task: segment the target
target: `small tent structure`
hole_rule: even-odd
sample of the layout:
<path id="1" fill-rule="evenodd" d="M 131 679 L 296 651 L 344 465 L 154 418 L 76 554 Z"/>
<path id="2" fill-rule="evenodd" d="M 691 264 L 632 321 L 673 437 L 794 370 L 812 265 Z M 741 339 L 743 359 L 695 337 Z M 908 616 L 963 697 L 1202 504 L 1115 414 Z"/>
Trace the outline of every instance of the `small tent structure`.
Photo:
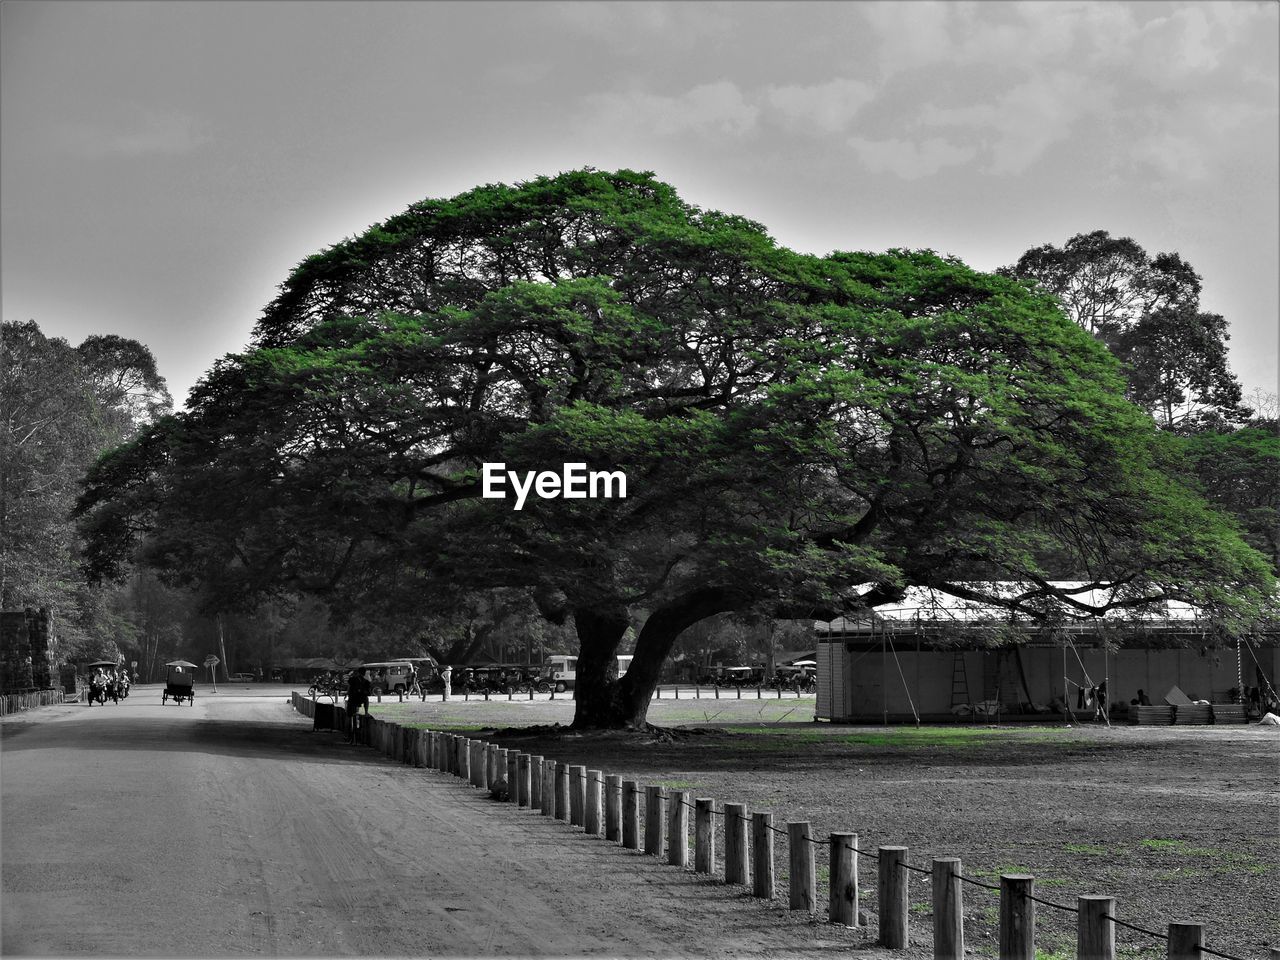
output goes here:
<path id="1" fill-rule="evenodd" d="M 1273 687 L 1280 668 L 1280 648 L 1275 628 L 1223 644 L 1193 606 L 1171 601 L 1159 609 L 1047 625 L 999 608 L 949 597 L 924 588 L 910 588 L 901 603 L 878 607 L 866 616 L 816 623 L 818 686 L 815 719 L 842 722 L 890 722 L 1049 716 L 1091 720 L 1096 714 L 1100 686 L 1110 707 L 1124 708 L 1140 689 L 1157 703 L 1175 685 L 1197 699 L 1226 703 L 1249 686 Z"/>

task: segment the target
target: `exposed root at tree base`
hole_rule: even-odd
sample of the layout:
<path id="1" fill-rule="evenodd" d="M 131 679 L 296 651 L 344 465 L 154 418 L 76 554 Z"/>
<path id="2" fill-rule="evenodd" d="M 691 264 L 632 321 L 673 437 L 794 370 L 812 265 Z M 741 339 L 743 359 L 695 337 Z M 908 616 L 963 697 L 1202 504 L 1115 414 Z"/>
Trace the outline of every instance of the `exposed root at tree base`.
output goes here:
<path id="1" fill-rule="evenodd" d="M 490 735 L 508 740 L 561 739 L 590 739 L 596 741 L 614 739 L 643 743 L 671 743 L 702 737 L 712 733 L 723 732 L 705 728 L 675 728 L 661 727 L 647 723 L 638 727 L 606 728 L 576 728 L 558 724 L 502 728 L 489 731 Z"/>

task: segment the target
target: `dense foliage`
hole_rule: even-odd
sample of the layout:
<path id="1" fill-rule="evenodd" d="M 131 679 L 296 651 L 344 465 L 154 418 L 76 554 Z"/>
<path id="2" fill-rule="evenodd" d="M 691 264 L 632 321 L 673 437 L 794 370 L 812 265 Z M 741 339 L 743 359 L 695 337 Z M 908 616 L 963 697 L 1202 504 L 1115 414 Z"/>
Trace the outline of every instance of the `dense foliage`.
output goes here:
<path id="1" fill-rule="evenodd" d="M 1178 596 L 1201 604 L 1229 623 L 1255 616 L 1272 586 L 1265 562 L 1193 491 L 1177 481 L 1149 417 L 1127 401 L 1117 365 L 1104 347 L 1063 316 L 1054 299 L 1013 278 L 981 274 L 925 251 L 807 257 L 777 247 L 757 223 L 691 207 L 647 174 L 581 171 L 513 187 L 487 186 L 446 201 L 429 201 L 299 265 L 259 324 L 255 350 L 220 362 L 193 394 L 189 412 L 164 420 L 95 466 L 80 504 L 93 574 L 110 577 L 137 552 L 173 582 L 200 584 L 222 609 L 297 590 L 367 614 L 390 602 L 425 619 L 479 590 L 522 590 L 551 621 L 572 620 L 580 643 L 578 725 L 640 724 L 662 664 L 686 627 L 730 610 L 807 618 L 875 606 L 914 584 L 1027 609 L 1082 615 Z M 497 460 L 522 473 L 579 461 L 628 475 L 628 499 L 533 499 L 522 509 L 480 496 L 479 466 Z M 614 682 L 607 671 L 636 610 L 644 609 L 631 670 Z M 1102 604 L 1053 584 L 1064 575 L 1115 589 Z M 992 581 L 1018 584 L 995 597 Z"/>
<path id="2" fill-rule="evenodd" d="M 70 515 L 82 475 L 101 453 L 129 438 L 171 404 L 149 349 L 137 342 L 113 336 L 88 337 L 76 348 L 59 338 L 46 337 L 35 322 L 0 324 L 0 609 L 49 608 L 54 612 L 59 654 L 71 654 L 105 640 L 110 631 L 100 628 L 111 620 L 102 595 L 86 586 L 77 569 L 78 540 Z"/>

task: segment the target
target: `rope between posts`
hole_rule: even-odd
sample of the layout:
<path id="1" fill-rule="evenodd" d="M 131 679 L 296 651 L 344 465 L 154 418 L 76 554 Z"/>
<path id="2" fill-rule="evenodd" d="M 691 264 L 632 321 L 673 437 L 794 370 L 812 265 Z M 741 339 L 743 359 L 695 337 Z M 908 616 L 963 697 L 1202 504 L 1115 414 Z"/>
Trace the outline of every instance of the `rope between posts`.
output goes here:
<path id="1" fill-rule="evenodd" d="M 925 875 L 932 876 L 932 870 L 914 866 L 904 861 L 900 861 L 899 864 L 904 869 Z"/>
<path id="2" fill-rule="evenodd" d="M 993 885 L 985 882 L 976 880 L 961 874 L 956 874 L 957 878 L 962 882 L 998 892 L 1002 889 L 997 885 Z"/>
<path id="3" fill-rule="evenodd" d="M 1167 941 L 1168 935 L 1152 931 L 1118 919 L 1108 914 L 1103 913 L 1103 918 L 1109 920 L 1118 925 Z"/>
<path id="4" fill-rule="evenodd" d="M 1066 912 L 1078 914 L 1079 912 L 1078 908 L 1068 906 L 1055 903 L 1039 898 L 1032 894 L 1028 894 L 1024 893 L 1023 896 L 1032 901 Z"/>
<path id="5" fill-rule="evenodd" d="M 1221 958 L 1224 960 L 1244 960 L 1242 958 L 1213 950 L 1207 947 L 1202 946 L 1198 948 L 1200 952 Z"/>

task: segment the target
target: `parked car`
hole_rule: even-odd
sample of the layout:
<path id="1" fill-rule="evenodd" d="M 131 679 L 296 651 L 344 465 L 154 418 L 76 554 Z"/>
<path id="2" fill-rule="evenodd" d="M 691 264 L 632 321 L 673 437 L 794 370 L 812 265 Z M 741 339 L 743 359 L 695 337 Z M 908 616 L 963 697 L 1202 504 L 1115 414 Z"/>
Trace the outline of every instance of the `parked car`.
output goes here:
<path id="1" fill-rule="evenodd" d="M 253 682 L 257 679 L 254 674 L 245 672 L 231 674 L 231 681 L 238 683 L 242 682 L 246 683 Z"/>

